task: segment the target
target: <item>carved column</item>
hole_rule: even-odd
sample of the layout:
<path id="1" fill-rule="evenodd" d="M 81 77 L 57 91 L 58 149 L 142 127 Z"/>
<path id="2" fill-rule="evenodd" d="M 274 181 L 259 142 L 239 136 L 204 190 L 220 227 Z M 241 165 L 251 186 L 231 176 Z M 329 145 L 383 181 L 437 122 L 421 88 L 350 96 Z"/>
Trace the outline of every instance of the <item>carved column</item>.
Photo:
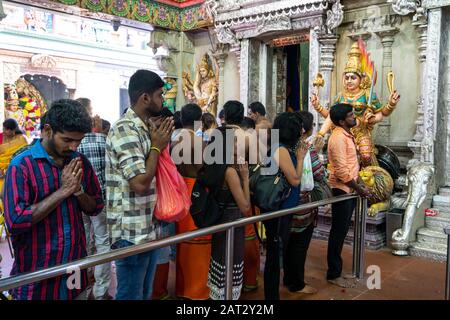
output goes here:
<path id="1" fill-rule="evenodd" d="M 440 8 L 429 10 L 428 15 L 427 45 L 425 71 L 425 79 L 423 95 L 424 99 L 424 136 L 421 147 L 421 161 L 434 163 L 435 151 L 434 145 L 436 134 L 436 125 L 438 104 L 439 86 L 441 78 L 439 73 L 440 57 L 441 30 L 442 20 L 442 10 Z"/>
<path id="2" fill-rule="evenodd" d="M 259 102 L 261 102 L 265 107 L 267 104 L 267 95 L 268 79 L 267 75 L 268 55 L 268 47 L 266 44 L 262 43 L 260 47 L 260 52 L 259 57 L 260 59 L 259 64 L 260 68 L 259 69 Z"/>
<path id="3" fill-rule="evenodd" d="M 313 82 L 316 76 L 319 71 L 320 55 L 320 46 L 318 40 L 317 34 L 312 28 L 310 31 L 310 46 L 309 55 L 310 59 L 309 72 L 309 98 L 313 95 L 311 94 L 316 92 L 316 90 L 313 86 Z M 320 116 L 314 109 L 310 103 L 308 105 L 308 109 L 314 116 L 314 121 L 316 125 L 315 130 L 319 130 L 319 120 Z"/>
<path id="4" fill-rule="evenodd" d="M 380 39 L 383 47 L 382 74 L 380 80 L 383 81 L 380 94 L 379 99 L 383 102 L 387 101 L 389 97 L 389 93 L 386 86 L 384 82 L 387 76 L 388 72 L 392 71 L 392 47 L 394 40 L 394 36 L 399 32 L 399 28 L 388 28 L 390 29 L 381 30 L 375 32 Z M 390 117 L 386 117 L 378 126 L 378 133 L 377 137 L 378 143 L 385 144 L 390 141 Z"/>
<path id="5" fill-rule="evenodd" d="M 422 20 L 413 22 L 413 25 L 415 25 L 418 37 L 419 42 L 418 49 L 419 73 L 418 79 L 419 83 L 418 88 L 419 90 L 418 95 L 417 106 L 417 110 L 416 131 L 412 141 L 408 141 L 408 147 L 413 151 L 414 155 L 413 159 L 421 160 L 421 144 L 423 140 L 424 136 L 424 100 L 423 96 L 425 81 L 425 64 L 426 60 L 427 40 L 427 24 L 426 19 Z"/>
<path id="6" fill-rule="evenodd" d="M 267 108 L 267 111 L 268 115 L 272 122 L 273 122 L 274 119 L 277 112 L 277 91 L 279 78 L 278 67 L 278 63 L 279 59 L 278 57 L 279 53 L 278 48 L 273 48 L 272 50 L 273 54 L 272 67 L 272 72 L 273 76 L 271 84 L 271 98 L 270 96 L 271 104 L 270 102 L 271 107 Z"/>
<path id="7" fill-rule="evenodd" d="M 251 102 L 259 100 L 260 96 L 260 48 L 263 44 L 258 40 L 254 39 L 250 39 L 250 51 L 248 67 L 249 67 L 249 86 L 248 99 L 248 103 L 249 104 L 245 105 L 245 109 Z"/>
<path id="8" fill-rule="evenodd" d="M 241 44 L 239 41 L 239 44 L 235 45 L 230 47 L 230 53 L 233 53 L 235 56 L 237 60 L 237 64 L 238 72 L 240 72 L 241 62 L 240 64 L 241 58 Z"/>
<path id="9" fill-rule="evenodd" d="M 244 39 L 241 41 L 240 54 L 240 100 L 244 106 L 248 106 L 249 101 L 249 77 L 250 71 L 249 69 L 250 43 L 249 39 Z"/>
<path id="10" fill-rule="evenodd" d="M 225 103 L 225 94 L 224 96 L 225 90 L 225 61 L 228 55 L 228 53 L 226 53 L 227 48 L 223 47 L 217 52 L 213 55 L 217 62 L 219 68 L 218 73 L 219 71 L 219 76 L 218 97 L 218 102 L 217 113 L 219 113 L 222 108 L 224 103 Z"/>
<path id="11" fill-rule="evenodd" d="M 275 117 L 278 113 L 286 111 L 286 58 L 281 48 L 274 48 L 273 55 L 273 62 L 272 67 L 273 71 L 272 88 L 272 108 L 268 109 L 269 117 L 273 121 Z"/>
<path id="12" fill-rule="evenodd" d="M 336 46 L 339 36 L 337 35 L 320 35 L 318 39 L 320 46 L 320 60 L 319 69 L 323 77 L 325 82 L 324 87 L 321 91 L 320 97 L 321 103 L 324 107 L 329 108 L 331 99 L 331 88 L 332 72 L 334 68 L 334 62 L 335 58 Z"/>

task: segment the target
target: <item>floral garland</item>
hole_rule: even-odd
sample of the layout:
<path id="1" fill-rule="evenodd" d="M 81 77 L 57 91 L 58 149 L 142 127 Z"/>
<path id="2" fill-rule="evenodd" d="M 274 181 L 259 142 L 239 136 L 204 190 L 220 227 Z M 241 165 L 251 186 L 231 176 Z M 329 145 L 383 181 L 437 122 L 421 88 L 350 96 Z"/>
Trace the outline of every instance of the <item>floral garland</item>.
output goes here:
<path id="1" fill-rule="evenodd" d="M 25 119 L 24 128 L 28 137 L 30 137 L 34 131 L 36 131 L 40 129 L 41 108 L 34 100 L 28 97 L 24 97 L 19 99 L 19 104 L 22 111 Z"/>

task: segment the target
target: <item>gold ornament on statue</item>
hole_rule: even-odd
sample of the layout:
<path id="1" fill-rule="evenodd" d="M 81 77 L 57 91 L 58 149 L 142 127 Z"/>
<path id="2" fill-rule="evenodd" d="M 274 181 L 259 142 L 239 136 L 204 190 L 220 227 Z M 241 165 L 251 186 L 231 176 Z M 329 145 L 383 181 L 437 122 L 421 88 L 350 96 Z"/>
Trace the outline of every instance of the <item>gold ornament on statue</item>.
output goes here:
<path id="1" fill-rule="evenodd" d="M 321 73 L 317 73 L 316 77 L 313 82 L 313 86 L 316 87 L 316 95 L 319 96 L 319 89 L 324 86 L 325 82 Z"/>
<path id="2" fill-rule="evenodd" d="M 368 209 L 368 215 L 372 217 L 376 216 L 378 212 L 388 210 L 390 206 L 389 198 L 392 193 L 394 185 L 394 181 L 388 172 L 384 169 L 378 166 L 368 166 L 359 171 L 359 176 L 365 185 L 371 192 L 371 197 L 367 200 L 369 200 L 370 207 Z"/>
<path id="3" fill-rule="evenodd" d="M 395 76 L 393 72 L 391 70 L 387 75 L 387 84 L 390 95 L 395 89 L 394 88 L 394 84 Z"/>

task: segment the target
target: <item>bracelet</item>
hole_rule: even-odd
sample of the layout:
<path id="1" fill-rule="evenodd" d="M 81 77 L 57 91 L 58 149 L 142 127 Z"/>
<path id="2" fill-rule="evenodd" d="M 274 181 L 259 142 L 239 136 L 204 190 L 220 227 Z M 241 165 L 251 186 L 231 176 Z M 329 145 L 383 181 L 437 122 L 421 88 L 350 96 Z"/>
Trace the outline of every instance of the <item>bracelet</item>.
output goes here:
<path id="1" fill-rule="evenodd" d="M 388 111 L 392 112 L 395 108 L 395 106 L 394 106 L 389 103 L 386 105 L 387 112 Z"/>
<path id="2" fill-rule="evenodd" d="M 323 138 L 324 136 L 324 134 L 320 132 L 318 132 L 317 135 Z"/>
<path id="3" fill-rule="evenodd" d="M 318 113 L 319 111 L 319 113 L 325 108 L 323 106 L 319 104 L 317 108 L 315 108 Z"/>
<path id="4" fill-rule="evenodd" d="M 150 150 L 154 150 L 158 152 L 158 154 L 161 154 L 161 150 L 158 148 L 153 146 L 153 147 L 150 148 Z"/>

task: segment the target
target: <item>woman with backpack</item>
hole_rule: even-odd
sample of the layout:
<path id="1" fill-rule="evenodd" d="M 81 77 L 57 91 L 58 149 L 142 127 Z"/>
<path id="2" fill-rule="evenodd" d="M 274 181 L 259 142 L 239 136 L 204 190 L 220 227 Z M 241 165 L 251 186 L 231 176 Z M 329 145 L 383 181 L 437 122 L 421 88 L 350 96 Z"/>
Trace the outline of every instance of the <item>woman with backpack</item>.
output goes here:
<path id="1" fill-rule="evenodd" d="M 223 163 L 214 163 L 210 165 L 205 165 L 205 172 L 210 172 L 210 175 L 220 179 L 217 190 L 214 190 L 216 199 L 222 214 L 217 224 L 234 221 L 245 216 L 250 215 L 250 208 L 249 173 L 247 163 L 239 164 L 236 158 L 236 151 L 235 132 L 231 135 L 226 135 L 227 130 L 235 131 L 241 129 L 232 129 L 228 127 L 221 127 L 217 129 L 216 134 L 221 134 L 223 143 L 221 144 L 223 155 Z M 208 285 L 210 289 L 210 298 L 214 300 L 225 300 L 225 294 L 226 262 L 225 260 L 226 240 L 226 232 L 214 233 L 212 239 L 211 257 L 208 281 Z M 243 281 L 244 247 L 244 227 L 234 229 L 233 275 L 233 280 L 232 299 L 236 301 L 240 297 Z M 226 149 L 230 150 L 230 146 L 234 147 L 234 159 L 228 159 L 232 153 L 227 154 Z M 216 137 L 213 134 L 213 142 Z"/>
<path id="2" fill-rule="evenodd" d="M 274 122 L 272 133 L 272 139 L 274 139 L 273 130 L 278 130 L 279 136 L 279 146 L 273 152 L 273 158 L 288 182 L 291 186 L 291 191 L 289 196 L 281 205 L 280 210 L 287 209 L 297 206 L 300 193 L 300 185 L 303 168 L 303 160 L 308 150 L 307 144 L 302 143 L 296 148 L 300 140 L 303 129 L 302 121 L 298 114 L 285 112 L 277 116 Z M 266 256 L 264 272 L 264 292 L 266 300 L 279 300 L 280 266 L 280 253 L 286 251 L 289 234 L 292 215 L 287 215 L 282 217 L 264 221 L 264 225 L 266 230 Z"/>

